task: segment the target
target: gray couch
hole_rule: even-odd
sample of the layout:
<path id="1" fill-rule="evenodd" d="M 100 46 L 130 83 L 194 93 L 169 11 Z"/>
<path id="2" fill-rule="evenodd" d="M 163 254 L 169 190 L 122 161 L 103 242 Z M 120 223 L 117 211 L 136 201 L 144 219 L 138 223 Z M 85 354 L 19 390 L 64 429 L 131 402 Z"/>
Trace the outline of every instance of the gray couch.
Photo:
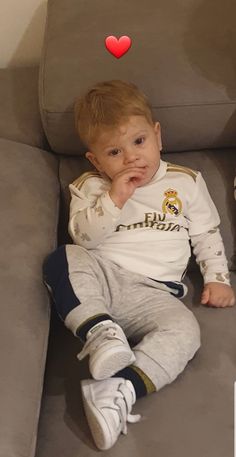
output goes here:
<path id="1" fill-rule="evenodd" d="M 78 340 L 64 326 L 51 306 L 50 298 L 42 280 L 42 262 L 59 245 L 72 242 L 67 231 L 69 200 L 68 184 L 81 174 L 91 169 L 91 165 L 84 157 L 85 148 L 76 135 L 73 118 L 73 100 L 95 81 L 114 79 L 133 81 L 150 99 L 156 119 L 162 124 L 163 160 L 185 165 L 201 171 L 221 217 L 221 231 L 230 268 L 232 285 L 236 291 L 236 204 L 233 194 L 236 159 L 235 105 L 236 101 L 235 62 L 236 30 L 234 24 L 236 9 L 234 0 L 228 0 L 227 5 L 218 0 L 184 2 L 168 0 L 142 2 L 138 0 L 121 1 L 108 0 L 88 2 L 77 0 L 49 0 L 44 43 L 39 67 L 0 70 L 1 226 L 1 306 L 0 337 L 1 365 L 0 388 L 1 403 L 0 424 L 0 457 L 90 457 L 97 454 L 85 418 L 81 401 L 80 380 L 88 376 L 87 361 L 78 362 L 76 355 L 81 348 Z M 220 309 L 199 305 L 203 279 L 193 258 L 185 281 L 190 291 L 183 301 L 197 317 L 201 330 L 201 348 L 175 382 L 136 403 L 134 411 L 142 414 L 143 422 L 128 425 L 128 436 L 122 436 L 106 455 L 116 457 L 123 455 L 154 457 L 232 457 L 234 438 L 233 394 L 236 377 L 236 307 Z M 132 39 L 132 47 L 126 55 L 117 60 L 105 49 L 104 42 L 107 35 L 129 35 Z"/>

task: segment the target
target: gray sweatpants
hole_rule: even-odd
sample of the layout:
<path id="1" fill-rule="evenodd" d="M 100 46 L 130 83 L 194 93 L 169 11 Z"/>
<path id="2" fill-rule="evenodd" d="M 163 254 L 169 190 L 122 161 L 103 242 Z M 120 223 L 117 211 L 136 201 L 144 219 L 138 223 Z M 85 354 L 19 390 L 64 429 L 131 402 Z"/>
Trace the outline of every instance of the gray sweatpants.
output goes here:
<path id="1" fill-rule="evenodd" d="M 177 298 L 168 291 L 163 289 L 162 284 L 142 275 L 131 272 L 102 257 L 94 250 L 87 250 L 81 246 L 68 244 L 58 248 L 56 252 L 51 255 L 44 268 L 44 281 L 51 291 L 59 314 L 68 329 L 76 335 L 76 331 L 81 325 L 92 317 L 102 314 L 108 314 L 121 326 L 128 339 L 132 342 L 132 349 L 136 357 L 136 361 L 133 365 L 139 367 L 151 380 L 158 391 L 165 385 L 171 383 L 183 371 L 189 360 L 191 360 L 200 346 L 200 330 L 199 325 L 193 313 Z M 64 293 L 66 281 L 68 282 L 73 291 L 74 300 Z"/>

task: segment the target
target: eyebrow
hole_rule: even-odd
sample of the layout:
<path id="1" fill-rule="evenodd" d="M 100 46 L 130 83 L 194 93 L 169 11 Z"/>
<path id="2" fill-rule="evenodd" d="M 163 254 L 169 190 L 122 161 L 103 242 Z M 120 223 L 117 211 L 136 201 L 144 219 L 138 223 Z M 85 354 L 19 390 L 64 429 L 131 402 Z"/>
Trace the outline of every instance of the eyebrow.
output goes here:
<path id="1" fill-rule="evenodd" d="M 146 129 L 142 129 L 140 130 L 134 134 L 133 133 L 132 138 L 136 137 L 136 136 L 141 134 L 144 133 L 148 133 L 148 130 Z M 104 151 L 108 151 L 106 150 L 111 149 L 115 147 L 114 145 L 110 145 L 112 146 L 108 146 L 104 148 Z"/>

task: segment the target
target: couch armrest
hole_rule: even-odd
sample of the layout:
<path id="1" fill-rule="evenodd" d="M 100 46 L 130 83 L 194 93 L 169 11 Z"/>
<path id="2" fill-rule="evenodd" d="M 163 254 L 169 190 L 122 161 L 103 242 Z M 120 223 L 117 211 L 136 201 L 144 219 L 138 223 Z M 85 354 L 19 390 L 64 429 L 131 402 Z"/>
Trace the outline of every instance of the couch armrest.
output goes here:
<path id="1" fill-rule="evenodd" d="M 0 98 L 1 102 L 0 107 L 0 137 L 50 150 L 46 137 L 44 133 L 39 110 L 38 95 L 38 79 L 39 67 L 23 67 L 21 68 L 8 68 L 0 69 Z"/>
<path id="2" fill-rule="evenodd" d="M 0 457 L 15 456 L 34 457 L 35 449 L 47 350 L 50 318 L 50 301 L 42 279 L 42 264 L 45 257 L 57 245 L 57 226 L 60 188 L 58 178 L 58 159 L 49 152 L 11 141 L 0 139 L 0 199 L 1 213 L 0 236 L 1 249 L 0 254 L 0 289 L 1 303 L 0 326 L 0 364 L 1 368 L 0 385 Z"/>

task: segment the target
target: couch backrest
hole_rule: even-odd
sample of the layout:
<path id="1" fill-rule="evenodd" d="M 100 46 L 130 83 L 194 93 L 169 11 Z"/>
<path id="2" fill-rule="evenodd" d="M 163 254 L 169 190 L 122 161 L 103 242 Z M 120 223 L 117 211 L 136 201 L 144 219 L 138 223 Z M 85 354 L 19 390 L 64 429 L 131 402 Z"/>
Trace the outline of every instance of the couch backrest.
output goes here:
<path id="1" fill-rule="evenodd" d="M 236 30 L 235 26 L 236 0 L 227 0 L 223 3 L 219 0 L 189 0 L 185 3 L 181 0 L 148 0 L 144 2 L 140 0 L 95 0 L 91 2 L 82 0 L 48 0 L 48 9 L 44 43 L 40 67 L 39 90 L 40 109 L 44 129 L 51 147 L 55 153 L 65 155 L 68 160 L 61 160 L 60 179 L 65 204 L 62 210 L 67 215 L 64 219 L 66 224 L 68 219 L 68 183 L 80 175 L 86 165 L 81 157 L 70 160 L 68 156 L 82 156 L 86 149 L 75 132 L 73 106 L 76 97 L 82 94 L 93 84 L 103 80 L 118 79 L 134 82 L 149 98 L 155 117 L 161 124 L 163 149 L 168 161 L 187 165 L 202 172 L 221 217 L 221 227 L 230 269 L 236 269 L 236 238 L 235 230 L 236 220 L 235 201 L 233 195 L 233 185 L 235 173 L 236 121 L 235 109 L 236 101 L 236 69 L 235 54 Z M 105 47 L 105 38 L 110 35 L 118 37 L 126 35 L 132 39 L 132 47 L 120 60 L 111 55 Z"/>
<path id="2" fill-rule="evenodd" d="M 46 135 L 53 151 L 60 154 L 81 155 L 86 150 L 75 132 L 73 106 L 75 98 L 84 92 L 95 82 L 112 79 L 121 79 L 133 82 L 149 97 L 156 119 L 161 122 L 163 146 L 164 151 L 183 151 L 236 146 L 236 117 L 235 113 L 236 97 L 236 62 L 235 58 L 236 32 L 235 24 L 236 10 L 236 0 L 207 0 L 189 0 L 185 3 L 181 0 L 148 0 L 144 2 L 140 0 L 95 0 L 91 2 L 79 0 L 48 0 L 48 9 L 45 36 L 40 67 L 39 95 L 41 116 Z M 124 56 L 118 59 L 111 55 L 105 48 L 105 38 L 110 35 L 118 37 L 126 35 L 132 39 L 132 46 Z"/>

